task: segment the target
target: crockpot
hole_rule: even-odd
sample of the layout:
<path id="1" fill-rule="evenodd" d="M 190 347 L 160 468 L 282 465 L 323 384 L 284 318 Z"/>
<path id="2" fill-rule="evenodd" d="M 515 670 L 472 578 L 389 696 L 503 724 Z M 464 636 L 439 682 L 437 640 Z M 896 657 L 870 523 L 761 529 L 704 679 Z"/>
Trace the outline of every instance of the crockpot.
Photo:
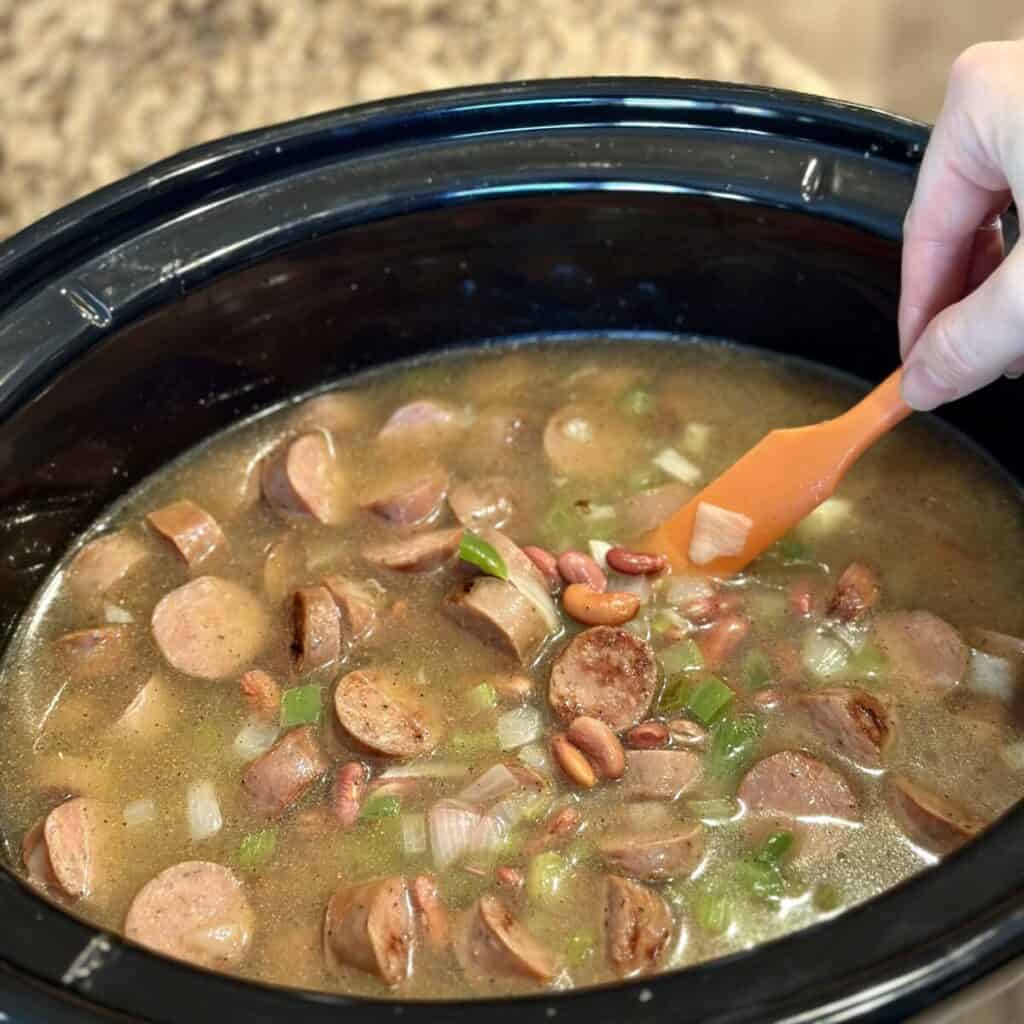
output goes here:
<path id="1" fill-rule="evenodd" d="M 819 362 L 876 381 L 895 366 L 900 227 L 927 135 L 924 126 L 858 107 L 784 92 L 696 82 L 596 79 L 473 88 L 372 104 L 229 138 L 174 157 L 79 201 L 10 239 L 0 249 L 0 616 L 5 636 L 73 536 L 122 492 L 210 433 L 292 395 L 353 372 L 452 346 L 599 332 L 620 337 L 710 335 Z M 241 981 L 160 958 L 49 904 L 5 867 L 0 874 L 0 1019 L 19 1021 L 141 1020 L 154 1022 L 435 1020 L 508 1022 L 689 1021 L 716 1024 L 903 1020 L 1009 964 L 1024 950 L 1024 809 L 1018 808 L 947 862 L 832 920 L 739 954 L 653 978 L 586 990 L 488 1002 L 403 1003 L 313 994 Z M 1003 381 L 941 414 L 1012 474 L 1021 468 L 1014 387 Z M 17 857 L 16 837 L 6 836 L 5 856 Z"/>

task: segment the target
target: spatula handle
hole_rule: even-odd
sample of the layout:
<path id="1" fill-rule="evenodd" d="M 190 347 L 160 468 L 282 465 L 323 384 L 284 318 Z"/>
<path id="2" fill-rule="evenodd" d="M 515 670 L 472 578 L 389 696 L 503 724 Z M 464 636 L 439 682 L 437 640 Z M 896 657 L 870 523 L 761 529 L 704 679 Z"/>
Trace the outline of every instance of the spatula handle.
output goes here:
<path id="1" fill-rule="evenodd" d="M 849 440 L 849 447 L 840 467 L 840 476 L 875 441 L 908 416 L 912 410 L 901 398 L 902 368 L 896 370 L 852 408 L 831 421 Z"/>

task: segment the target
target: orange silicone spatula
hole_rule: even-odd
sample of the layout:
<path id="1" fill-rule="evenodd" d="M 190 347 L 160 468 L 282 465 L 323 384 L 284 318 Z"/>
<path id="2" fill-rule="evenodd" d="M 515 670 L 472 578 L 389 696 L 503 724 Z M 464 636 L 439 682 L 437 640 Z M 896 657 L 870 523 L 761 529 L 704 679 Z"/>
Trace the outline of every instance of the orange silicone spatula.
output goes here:
<path id="1" fill-rule="evenodd" d="M 741 570 L 831 495 L 842 478 L 863 451 L 912 411 L 900 397 L 901 370 L 897 370 L 851 409 L 836 418 L 805 427 L 773 431 L 644 540 L 645 550 L 667 554 L 675 570 L 693 569 L 724 576 Z M 734 553 L 716 555 L 706 562 L 707 544 L 695 544 L 693 554 L 700 557 L 702 565 L 689 558 L 700 505 L 708 505 L 699 516 L 701 538 L 718 536 L 717 524 L 723 526 L 721 547 Z M 735 514 L 722 516 L 718 509 Z"/>

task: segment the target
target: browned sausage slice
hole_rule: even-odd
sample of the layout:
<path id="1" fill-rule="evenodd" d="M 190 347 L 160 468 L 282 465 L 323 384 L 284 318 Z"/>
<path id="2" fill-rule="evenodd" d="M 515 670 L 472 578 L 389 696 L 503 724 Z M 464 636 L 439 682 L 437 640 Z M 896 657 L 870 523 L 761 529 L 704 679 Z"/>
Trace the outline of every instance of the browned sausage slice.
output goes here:
<path id="1" fill-rule="evenodd" d="M 251 805 L 255 812 L 269 818 L 279 817 L 294 803 L 324 774 L 328 766 L 322 755 L 314 730 L 309 726 L 301 726 L 286 733 L 266 752 L 249 765 L 242 778 L 242 784 L 249 796 Z"/>
<path id="2" fill-rule="evenodd" d="M 299 538 L 291 533 L 287 533 L 271 544 L 266 554 L 263 570 L 263 581 L 265 594 L 275 606 L 284 601 L 296 588 L 306 575 L 307 561 L 306 552 Z"/>
<path id="3" fill-rule="evenodd" d="M 691 874 L 704 856 L 705 844 L 704 827 L 699 823 L 690 823 L 668 832 L 634 832 L 626 834 L 607 836 L 598 843 L 598 849 L 605 865 L 612 871 L 642 880 L 661 881 Z"/>
<path id="4" fill-rule="evenodd" d="M 279 716 L 281 695 L 280 686 L 269 674 L 261 670 L 255 669 L 243 674 L 240 681 L 240 689 L 250 712 L 254 717 L 269 721 L 277 721 Z"/>
<path id="5" fill-rule="evenodd" d="M 283 513 L 311 517 L 324 525 L 336 525 L 343 519 L 345 509 L 343 504 L 345 480 L 329 441 L 322 431 L 302 435 L 286 443 L 264 462 L 262 472 L 262 488 L 264 496 L 272 507 Z"/>
<path id="6" fill-rule="evenodd" d="M 672 800 L 696 786 L 702 777 L 702 758 L 696 753 L 689 751 L 650 749 L 638 749 L 626 751 L 626 768 L 623 783 L 625 796 L 637 799 Z"/>
<path id="7" fill-rule="evenodd" d="M 201 576 L 165 595 L 156 606 L 152 615 L 152 629 L 157 646 L 170 665 L 188 675 L 211 680 L 235 675 L 254 659 L 267 642 L 270 626 L 265 608 L 248 590 L 233 582 L 214 576 Z"/>
<path id="8" fill-rule="evenodd" d="M 57 638 L 56 645 L 59 656 L 69 676 L 75 681 L 87 681 L 115 675 L 127 669 L 130 663 L 132 654 L 131 634 L 127 626 L 114 625 L 74 631 Z"/>
<path id="9" fill-rule="evenodd" d="M 435 519 L 448 492 L 449 478 L 447 470 L 438 463 L 432 463 L 410 474 L 390 479 L 378 486 L 359 503 L 361 507 L 397 525 L 406 526 L 419 525 Z"/>
<path id="10" fill-rule="evenodd" d="M 830 749 L 854 762 L 869 768 L 882 767 L 882 758 L 892 741 L 894 734 L 893 720 L 886 706 L 870 693 L 857 688 L 837 687 L 805 694 L 797 700 L 806 711 L 812 727 Z"/>
<path id="11" fill-rule="evenodd" d="M 599 626 L 581 632 L 566 645 L 555 660 L 549 681 L 549 701 L 556 714 L 566 723 L 581 715 L 599 718 L 618 732 L 640 722 L 648 713 L 658 681 L 657 665 L 653 650 L 645 641 L 624 628 Z"/>
<path id="12" fill-rule="evenodd" d="M 325 958 L 329 967 L 336 970 L 339 965 L 354 967 L 381 978 L 388 984 L 394 986 L 406 979 L 411 972 L 414 941 L 414 925 L 406 880 L 399 875 L 355 885 L 343 885 L 337 889 L 328 902 L 324 920 L 323 939 Z"/>
<path id="13" fill-rule="evenodd" d="M 511 480 L 503 477 L 483 477 L 462 482 L 453 487 L 448 497 L 449 504 L 458 521 L 469 529 L 478 530 L 484 527 L 500 528 L 513 517 L 519 504 L 515 496 L 515 488 Z"/>
<path id="14" fill-rule="evenodd" d="M 438 727 L 428 716 L 424 708 L 417 704 L 394 677 L 382 671 L 359 670 L 347 674 L 338 683 L 334 698 L 337 719 L 346 733 L 365 748 L 385 756 L 408 758 L 427 753 L 436 746 L 440 738 Z"/>
<path id="15" fill-rule="evenodd" d="M 846 622 L 853 621 L 862 617 L 878 605 L 881 595 L 881 590 L 877 573 L 871 568 L 859 562 L 853 562 L 844 571 L 837 582 L 836 589 L 829 603 L 829 613 Z"/>
<path id="16" fill-rule="evenodd" d="M 166 681 L 159 674 L 153 674 L 147 681 L 110 728 L 114 735 L 134 743 L 152 742 L 172 727 L 179 712 L 178 707 Z"/>
<path id="17" fill-rule="evenodd" d="M 488 894 L 481 897 L 462 921 L 455 947 L 456 956 L 463 969 L 472 977 L 481 979 L 503 977 L 527 977 L 545 983 L 552 981 L 559 969 L 559 963 L 554 954 L 539 942 L 515 917 L 507 905 L 497 897 Z"/>
<path id="18" fill-rule="evenodd" d="M 23 844 L 23 855 L 33 881 L 53 886 L 71 900 L 93 896 L 110 878 L 114 866 L 110 863 L 107 848 L 113 823 L 111 808 L 91 798 L 76 797 L 62 803 L 49 812 L 43 821 L 28 833 Z"/>
<path id="19" fill-rule="evenodd" d="M 637 440 L 635 429 L 617 416 L 610 416 L 598 406 L 582 403 L 576 403 L 564 406 L 551 415 L 544 430 L 543 439 L 544 452 L 554 472 L 569 477 L 589 479 L 606 479 L 617 476 L 629 467 Z"/>
<path id="20" fill-rule="evenodd" d="M 314 586 L 298 589 L 293 596 L 293 634 L 292 649 L 295 661 L 296 670 L 301 673 L 311 672 L 337 661 L 342 653 L 340 617 L 338 607 L 329 589 L 325 586 Z"/>
<path id="21" fill-rule="evenodd" d="M 450 925 L 448 912 L 439 895 L 436 881 L 429 875 L 424 874 L 416 877 L 412 885 L 412 899 L 422 925 L 422 929 L 428 944 L 435 952 L 441 952 L 447 949 L 450 943 Z"/>
<path id="22" fill-rule="evenodd" d="M 525 665 L 531 663 L 547 637 L 547 624 L 535 604 L 522 595 L 512 583 L 488 576 L 478 576 L 463 582 L 444 599 L 443 610 L 450 618 L 482 640 Z"/>
<path id="23" fill-rule="evenodd" d="M 945 856 L 982 831 L 986 823 L 969 810 L 901 776 L 896 776 L 890 779 L 888 790 L 888 802 L 898 823 L 913 842 L 936 854 Z"/>
<path id="24" fill-rule="evenodd" d="M 762 759 L 748 771 L 739 788 L 738 795 L 752 814 L 777 815 L 799 819 L 832 819 L 855 822 L 861 818 L 858 799 L 843 776 L 822 761 L 804 752 L 787 750 Z"/>
<path id="25" fill-rule="evenodd" d="M 968 649 L 955 629 L 943 620 L 927 611 L 889 612 L 876 617 L 873 634 L 888 658 L 896 682 L 922 692 L 940 695 L 958 685 L 965 675 L 968 662 Z"/>
<path id="26" fill-rule="evenodd" d="M 244 957 L 251 943 L 254 928 L 254 914 L 239 880 L 225 867 L 211 862 L 189 861 L 169 867 L 148 882 L 138 893 L 132 903 L 125 921 L 125 937 L 163 954 L 213 969 L 230 967 L 238 964 Z"/>
<path id="27" fill-rule="evenodd" d="M 300 432 L 307 432 L 315 430 L 326 430 L 336 435 L 344 435 L 353 433 L 366 424 L 369 417 L 367 403 L 363 397 L 349 392 L 333 392 L 314 397 L 303 402 L 296 407 L 290 422 L 291 428 Z"/>
<path id="28" fill-rule="evenodd" d="M 123 531 L 116 531 L 100 537 L 85 545 L 73 559 L 67 573 L 68 583 L 78 600 L 91 600 L 102 596 L 127 576 L 147 555 L 147 549 L 140 539 Z"/>
<path id="29" fill-rule="evenodd" d="M 371 634 L 376 621 L 376 602 L 370 587 L 336 574 L 323 578 L 322 583 L 331 593 L 339 612 L 342 638 L 350 642 L 365 638 Z"/>
<path id="30" fill-rule="evenodd" d="M 383 441 L 398 444 L 415 444 L 438 443 L 452 436 L 464 427 L 466 420 L 462 413 L 450 404 L 428 399 L 420 399 L 404 405 L 394 411 L 378 433 L 378 438 Z"/>
<path id="31" fill-rule="evenodd" d="M 216 520 L 200 506 L 187 499 L 181 499 L 149 513 L 146 519 L 155 531 L 168 540 L 189 568 L 193 568 L 217 551 L 226 548 L 226 540 Z"/>
<path id="32" fill-rule="evenodd" d="M 655 970 L 671 936 L 673 922 L 671 913 L 664 899 L 647 887 L 627 879 L 612 875 L 606 880 L 604 921 L 605 929 L 606 956 L 609 964 L 618 976 L 623 977 Z"/>
<path id="33" fill-rule="evenodd" d="M 366 560 L 377 566 L 397 571 L 412 572 L 423 572 L 432 570 L 452 558 L 458 549 L 463 532 L 461 527 L 420 533 L 414 536 L 391 541 L 371 543 L 364 546 L 362 553 Z"/>
<path id="34" fill-rule="evenodd" d="M 642 491 L 624 500 L 619 511 L 619 517 L 624 537 L 634 538 L 652 531 L 670 518 L 680 508 L 696 494 L 696 488 L 679 482 L 672 482 Z"/>

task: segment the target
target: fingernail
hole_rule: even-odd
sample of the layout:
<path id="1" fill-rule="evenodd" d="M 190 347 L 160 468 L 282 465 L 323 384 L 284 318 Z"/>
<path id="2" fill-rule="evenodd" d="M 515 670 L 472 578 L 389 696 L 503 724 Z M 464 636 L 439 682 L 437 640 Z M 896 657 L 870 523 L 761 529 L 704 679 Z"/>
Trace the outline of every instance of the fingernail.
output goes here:
<path id="1" fill-rule="evenodd" d="M 957 397 L 956 389 L 938 379 L 924 361 L 918 361 L 905 368 L 902 379 L 902 396 L 905 402 L 914 409 L 920 411 L 929 411 L 944 403 Z"/>

